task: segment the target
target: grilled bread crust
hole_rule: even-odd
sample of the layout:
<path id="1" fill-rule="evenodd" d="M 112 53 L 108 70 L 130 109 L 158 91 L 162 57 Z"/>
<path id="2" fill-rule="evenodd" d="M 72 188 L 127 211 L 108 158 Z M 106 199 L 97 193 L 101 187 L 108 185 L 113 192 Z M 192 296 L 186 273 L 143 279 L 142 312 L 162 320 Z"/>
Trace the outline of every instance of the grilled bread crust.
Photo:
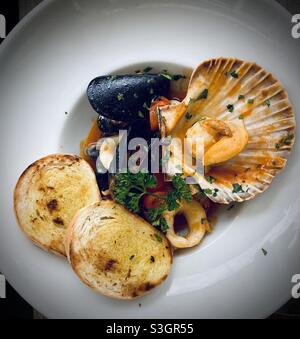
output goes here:
<path id="1" fill-rule="evenodd" d="M 14 204 L 16 216 L 19 224 L 21 228 L 24 232 L 35 244 L 44 249 L 59 255 L 65 256 L 64 240 L 67 227 L 77 211 L 84 207 L 100 200 L 100 194 L 94 172 L 88 163 L 82 159 L 76 156 L 67 154 L 53 154 L 37 161 L 28 167 L 21 176 L 16 186 L 14 194 Z"/>
<path id="2" fill-rule="evenodd" d="M 119 299 L 132 299 L 142 296 L 166 280 L 169 274 L 173 258 L 171 247 L 166 237 L 137 215 L 131 213 L 122 206 L 112 201 L 103 200 L 79 211 L 69 226 L 66 237 L 66 250 L 69 261 L 76 273 L 83 282 L 101 294 Z"/>

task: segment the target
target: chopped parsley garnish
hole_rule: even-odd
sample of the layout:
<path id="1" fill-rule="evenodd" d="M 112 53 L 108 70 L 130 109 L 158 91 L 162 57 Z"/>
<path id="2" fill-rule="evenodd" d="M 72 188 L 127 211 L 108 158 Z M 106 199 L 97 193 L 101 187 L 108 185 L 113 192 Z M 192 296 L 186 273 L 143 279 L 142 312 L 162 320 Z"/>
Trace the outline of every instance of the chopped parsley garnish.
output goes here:
<path id="1" fill-rule="evenodd" d="M 238 74 L 235 70 L 230 73 L 230 75 L 234 78 L 236 79 L 240 76 Z"/>
<path id="2" fill-rule="evenodd" d="M 146 102 L 143 104 L 143 108 L 148 109 L 146 110 L 150 110 L 150 108 Z"/>
<path id="3" fill-rule="evenodd" d="M 189 113 L 186 113 L 185 117 L 187 120 L 191 120 L 193 116 L 192 114 L 188 112 Z"/>
<path id="4" fill-rule="evenodd" d="M 227 105 L 227 107 L 228 111 L 232 113 L 234 110 L 234 105 L 231 104 Z"/>
<path id="5" fill-rule="evenodd" d="M 217 197 L 219 190 L 220 189 L 215 189 L 214 188 L 213 197 Z"/>
<path id="6" fill-rule="evenodd" d="M 238 98 L 238 100 L 242 100 L 246 98 L 245 97 L 244 95 L 239 95 Z"/>
<path id="7" fill-rule="evenodd" d="M 161 73 L 160 75 L 166 78 L 171 81 L 172 80 L 172 76 L 167 73 Z"/>
<path id="8" fill-rule="evenodd" d="M 206 181 L 210 183 L 211 184 L 213 184 L 215 182 L 215 178 L 211 176 L 205 176 Z"/>
<path id="9" fill-rule="evenodd" d="M 206 218 L 202 218 L 201 220 L 201 224 L 204 225 L 206 223 L 207 219 Z"/>
<path id="10" fill-rule="evenodd" d="M 233 191 L 231 192 L 236 193 L 245 193 L 241 185 L 237 183 L 233 184 Z"/>
<path id="11" fill-rule="evenodd" d="M 145 114 L 141 111 L 139 111 L 138 114 L 139 117 L 143 119 L 144 117 L 145 119 Z"/>
<path id="12" fill-rule="evenodd" d="M 214 192 L 210 189 L 204 189 L 203 191 L 205 195 L 212 195 L 213 193 Z"/>
<path id="13" fill-rule="evenodd" d="M 161 217 L 160 220 L 160 228 L 163 233 L 166 233 L 168 231 L 169 227 L 165 219 L 166 218 Z"/>
<path id="14" fill-rule="evenodd" d="M 248 104 L 252 104 L 250 105 L 254 104 L 254 101 L 256 100 L 252 99 L 248 99 L 247 103 L 248 101 Z"/>
<path id="15" fill-rule="evenodd" d="M 288 146 L 292 144 L 292 142 L 294 139 L 294 135 L 292 134 L 290 135 L 289 135 L 281 140 L 281 143 Z"/>
<path id="16" fill-rule="evenodd" d="M 135 256 L 136 255 L 131 255 L 133 256 L 130 256 L 129 260 L 133 260 Z"/>
<path id="17" fill-rule="evenodd" d="M 161 236 L 157 234 L 155 234 L 155 236 L 158 242 L 162 243 L 163 240 Z"/>
<path id="18" fill-rule="evenodd" d="M 163 224 L 165 221 L 165 219 L 161 217 L 165 210 L 165 206 L 163 205 L 161 205 L 157 208 L 150 209 L 146 212 L 148 212 L 148 217 L 154 227 L 160 227 L 161 225 L 161 220 L 164 219 L 164 220 Z M 167 228 L 168 230 L 168 227 Z"/>
<path id="19" fill-rule="evenodd" d="M 172 211 L 178 209 L 182 200 L 189 202 L 192 202 L 192 194 L 190 188 L 186 183 L 183 177 L 179 174 L 177 174 L 172 178 L 173 190 L 169 191 L 165 196 L 159 196 L 153 193 L 147 191 L 156 187 L 157 181 L 155 176 L 147 173 L 140 173 L 135 174 L 127 173 L 121 173 L 116 175 L 115 183 L 113 189 L 113 194 L 116 201 L 124 206 L 133 213 L 140 213 L 142 212 L 140 204 L 142 198 L 147 195 L 153 196 L 161 201 L 160 207 L 147 210 L 149 220 L 150 220 L 154 227 L 159 227 L 164 233 L 169 229 L 166 221 L 162 216 L 165 211 Z"/>
<path id="20" fill-rule="evenodd" d="M 153 71 L 153 67 L 148 67 L 150 66 L 146 67 L 143 71 L 143 73 L 149 73 L 152 69 Z"/>
<path id="21" fill-rule="evenodd" d="M 268 255 L 268 252 L 263 248 L 262 247 L 262 251 L 265 257 L 266 256 Z"/>
<path id="22" fill-rule="evenodd" d="M 116 175 L 116 180 L 115 185 L 113 189 L 114 197 L 117 202 L 127 207 L 131 211 L 137 213 L 140 211 L 139 203 L 141 198 L 147 193 L 147 189 L 156 188 L 157 182 L 155 176 L 144 173 L 130 174 L 132 173 L 122 173 Z"/>
<path id="23" fill-rule="evenodd" d="M 208 89 L 207 89 L 203 90 L 203 91 L 198 98 L 198 100 L 201 100 L 209 98 L 208 97 L 208 93 L 209 93 Z"/>
<path id="24" fill-rule="evenodd" d="M 208 97 L 209 91 L 208 89 L 204 89 L 196 99 L 192 99 L 191 98 L 190 103 L 194 103 L 198 101 L 207 99 Z"/>
<path id="25" fill-rule="evenodd" d="M 268 107 L 272 106 L 271 105 L 271 101 L 269 99 L 265 101 L 264 104 L 265 105 Z"/>
<path id="26" fill-rule="evenodd" d="M 245 119 L 244 115 L 240 115 L 239 118 L 241 120 Z"/>
<path id="27" fill-rule="evenodd" d="M 118 101 L 123 101 L 124 99 L 124 94 L 120 93 L 118 93 L 117 97 Z"/>
<path id="28" fill-rule="evenodd" d="M 107 79 L 108 80 L 114 81 L 113 80 L 117 79 L 117 76 L 115 75 L 110 75 L 112 76 L 108 76 Z"/>
<path id="29" fill-rule="evenodd" d="M 163 70 L 159 75 L 164 77 L 171 81 L 174 80 L 172 81 L 177 81 L 181 79 L 185 79 L 186 77 L 185 75 L 177 74 L 173 75 L 169 72 L 167 71 L 169 70 Z"/>
<path id="30" fill-rule="evenodd" d="M 186 76 L 185 75 L 177 74 L 175 75 L 173 75 L 173 80 L 176 81 L 183 79 L 186 79 Z"/>
<path id="31" fill-rule="evenodd" d="M 173 175 L 172 181 L 172 185 L 173 183 L 174 191 L 170 194 L 174 193 L 173 196 L 173 198 L 178 200 L 179 201 L 184 200 L 188 202 L 191 202 L 192 200 L 192 194 L 190 188 L 186 183 L 184 178 L 179 174 L 178 174 L 174 176 Z"/>
<path id="32" fill-rule="evenodd" d="M 164 70 L 159 74 L 162 76 L 166 78 L 171 81 L 172 79 L 173 81 L 173 75 L 168 72 L 168 70 Z"/>
<path id="33" fill-rule="evenodd" d="M 294 135 L 292 134 L 290 135 L 289 135 L 281 139 L 280 142 L 275 145 L 275 146 L 277 150 L 281 149 L 281 147 L 286 146 L 291 146 L 292 142 L 294 139 Z"/>
<path id="34" fill-rule="evenodd" d="M 203 191 L 205 195 L 210 196 L 217 197 L 219 190 L 220 189 L 213 189 L 215 190 L 209 189 L 204 189 Z"/>

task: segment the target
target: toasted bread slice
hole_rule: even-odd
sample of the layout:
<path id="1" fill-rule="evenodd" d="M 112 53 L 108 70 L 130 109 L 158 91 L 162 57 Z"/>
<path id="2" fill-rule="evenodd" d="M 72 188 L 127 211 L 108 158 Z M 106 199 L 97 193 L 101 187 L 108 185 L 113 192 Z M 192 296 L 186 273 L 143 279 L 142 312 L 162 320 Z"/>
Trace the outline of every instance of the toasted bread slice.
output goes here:
<path id="1" fill-rule="evenodd" d="M 60 255 L 65 255 L 64 239 L 67 227 L 77 211 L 84 207 L 100 200 L 100 194 L 94 172 L 88 163 L 77 156 L 64 154 L 57 154 L 49 156 L 37 161 L 27 168 L 20 178 L 15 189 L 14 196 L 14 206 L 18 222 L 25 234 L 37 245 L 44 249 Z"/>
<path id="2" fill-rule="evenodd" d="M 173 259 L 171 247 L 167 239 L 162 234 L 141 218 L 112 201 L 103 201 L 85 208 L 78 212 L 68 228 L 66 239 L 66 249 L 68 258 L 74 270 L 83 282 L 101 294 L 119 299 L 133 299 L 143 295 L 163 282 L 168 277 Z"/>

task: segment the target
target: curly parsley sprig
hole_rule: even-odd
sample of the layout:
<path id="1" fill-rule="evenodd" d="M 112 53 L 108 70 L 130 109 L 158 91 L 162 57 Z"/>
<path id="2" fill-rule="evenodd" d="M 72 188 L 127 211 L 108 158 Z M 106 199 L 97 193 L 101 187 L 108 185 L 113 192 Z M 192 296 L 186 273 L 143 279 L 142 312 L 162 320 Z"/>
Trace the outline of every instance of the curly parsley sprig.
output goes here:
<path id="1" fill-rule="evenodd" d="M 138 213 L 142 212 L 140 205 L 141 200 L 144 196 L 149 195 L 153 196 L 162 202 L 159 207 L 151 209 L 147 211 L 149 220 L 152 222 L 153 226 L 160 228 L 164 232 L 168 231 L 168 226 L 163 214 L 166 211 L 172 211 L 178 209 L 182 200 L 189 202 L 192 202 L 192 194 L 190 188 L 179 173 L 172 178 L 173 190 L 168 192 L 165 196 L 157 195 L 154 193 L 149 192 L 149 190 L 155 188 L 157 184 L 157 181 L 155 176 L 148 173 L 143 173 L 141 172 L 136 174 L 128 173 L 121 173 L 116 175 L 115 182 L 112 190 L 116 201 L 124 206 L 133 213 Z"/>

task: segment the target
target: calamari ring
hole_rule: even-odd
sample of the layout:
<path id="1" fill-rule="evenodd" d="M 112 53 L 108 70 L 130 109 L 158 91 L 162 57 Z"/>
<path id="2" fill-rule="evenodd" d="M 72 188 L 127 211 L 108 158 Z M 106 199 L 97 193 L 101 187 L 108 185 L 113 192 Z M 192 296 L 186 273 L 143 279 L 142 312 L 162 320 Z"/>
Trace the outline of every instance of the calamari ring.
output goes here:
<path id="1" fill-rule="evenodd" d="M 207 230 L 211 229 L 207 220 L 205 211 L 201 204 L 194 200 L 191 202 L 182 202 L 179 209 L 169 212 L 165 212 L 163 215 L 166 220 L 169 227 L 168 231 L 166 236 L 174 248 L 190 248 L 195 246 L 199 244 L 205 235 Z M 186 238 L 175 233 L 174 227 L 175 219 L 176 215 L 183 215 L 186 219 L 188 224 L 189 232 Z"/>

